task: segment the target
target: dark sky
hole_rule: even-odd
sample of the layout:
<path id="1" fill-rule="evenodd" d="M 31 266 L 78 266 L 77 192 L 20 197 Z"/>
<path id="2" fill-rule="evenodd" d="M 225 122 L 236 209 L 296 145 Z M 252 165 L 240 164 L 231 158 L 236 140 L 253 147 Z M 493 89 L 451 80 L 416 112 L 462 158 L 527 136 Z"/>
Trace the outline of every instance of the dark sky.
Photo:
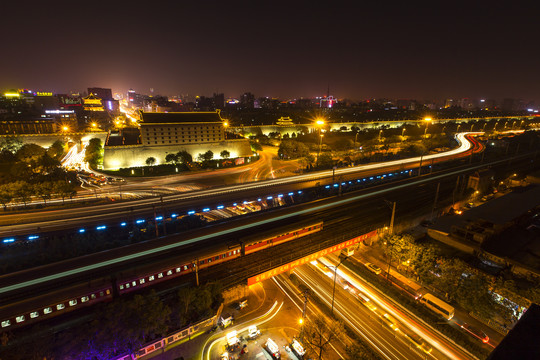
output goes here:
<path id="1" fill-rule="evenodd" d="M 256 95 L 286 98 L 324 95 L 329 84 L 333 96 L 358 100 L 377 97 L 431 99 L 469 97 L 496 98 L 511 97 L 540 101 L 539 41 L 540 27 L 537 10 L 520 3 L 435 1 L 418 3 L 411 1 L 370 1 L 378 5 L 365 5 L 366 1 L 241 1 L 96 1 L 12 1 L 2 6 L 0 53 L 0 89 L 25 88 L 57 92 L 82 91 L 89 87 L 110 87 L 116 92 L 125 92 L 129 87 L 146 94 L 153 87 L 156 93 L 169 95 L 182 94 L 210 95 L 214 92 L 224 92 L 226 97 L 237 97 L 248 90 Z"/>

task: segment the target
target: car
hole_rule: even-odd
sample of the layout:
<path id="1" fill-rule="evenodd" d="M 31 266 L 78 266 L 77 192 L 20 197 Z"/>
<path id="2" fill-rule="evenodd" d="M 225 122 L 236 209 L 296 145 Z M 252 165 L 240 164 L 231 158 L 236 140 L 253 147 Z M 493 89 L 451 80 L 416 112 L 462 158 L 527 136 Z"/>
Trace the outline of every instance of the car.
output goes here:
<path id="1" fill-rule="evenodd" d="M 382 271 L 381 268 L 380 268 L 374 264 L 370 263 L 366 263 L 365 266 L 372 272 L 373 272 L 378 275 L 379 273 L 380 275 Z"/>
<path id="2" fill-rule="evenodd" d="M 389 315 L 390 314 L 384 313 L 386 314 L 383 314 L 382 318 L 381 318 L 384 323 L 392 329 L 392 330 L 397 331 L 399 330 L 398 325 L 396 320 Z"/>
<path id="3" fill-rule="evenodd" d="M 467 323 L 462 323 L 464 324 L 460 325 L 462 329 L 463 329 L 473 336 L 479 339 L 484 343 L 488 343 L 490 339 L 488 335 L 486 334 L 481 330 Z"/>
<path id="4" fill-rule="evenodd" d="M 470 202 L 466 204 L 465 207 L 469 209 L 474 208 L 474 203 L 472 202 Z"/>
<path id="5" fill-rule="evenodd" d="M 260 329 L 259 331 L 256 325 L 253 325 L 248 327 L 248 336 L 250 339 L 254 339 L 258 337 L 260 334 Z"/>

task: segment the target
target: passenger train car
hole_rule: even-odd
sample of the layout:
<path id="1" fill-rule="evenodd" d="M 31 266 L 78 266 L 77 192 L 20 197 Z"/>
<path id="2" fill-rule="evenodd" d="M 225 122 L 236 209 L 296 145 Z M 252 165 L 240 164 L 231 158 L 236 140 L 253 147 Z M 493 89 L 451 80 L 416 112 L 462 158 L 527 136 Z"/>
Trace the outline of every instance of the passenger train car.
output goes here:
<path id="1" fill-rule="evenodd" d="M 0 307 L 0 332 L 65 313 L 72 310 L 104 301 L 111 300 L 116 293 L 120 295 L 130 292 L 135 291 L 154 284 L 231 260 L 318 232 L 323 229 L 323 221 L 304 225 L 293 225 L 281 230 L 277 235 L 275 229 L 272 234 L 266 233 L 248 238 L 233 244 L 218 247 L 206 252 L 191 260 L 186 260 L 162 270 L 143 273 L 138 275 L 122 276 L 116 281 L 109 280 L 109 284 L 90 290 L 75 286 L 72 289 L 74 294 L 70 296 L 66 294 L 57 297 L 58 301 L 46 300 L 41 301 L 44 305 L 37 308 L 31 308 L 27 311 L 11 311 L 9 306 Z"/>

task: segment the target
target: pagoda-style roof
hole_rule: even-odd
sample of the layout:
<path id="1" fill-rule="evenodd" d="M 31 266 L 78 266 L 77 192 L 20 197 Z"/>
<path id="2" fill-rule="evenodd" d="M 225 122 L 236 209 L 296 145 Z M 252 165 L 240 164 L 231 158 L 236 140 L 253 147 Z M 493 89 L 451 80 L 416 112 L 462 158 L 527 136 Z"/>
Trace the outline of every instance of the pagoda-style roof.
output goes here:
<path id="1" fill-rule="evenodd" d="M 221 123 L 224 121 L 221 117 L 218 111 L 214 112 L 170 112 L 166 113 L 160 112 L 140 112 L 142 121 L 140 125 L 149 124 L 160 124 L 183 123 Z"/>

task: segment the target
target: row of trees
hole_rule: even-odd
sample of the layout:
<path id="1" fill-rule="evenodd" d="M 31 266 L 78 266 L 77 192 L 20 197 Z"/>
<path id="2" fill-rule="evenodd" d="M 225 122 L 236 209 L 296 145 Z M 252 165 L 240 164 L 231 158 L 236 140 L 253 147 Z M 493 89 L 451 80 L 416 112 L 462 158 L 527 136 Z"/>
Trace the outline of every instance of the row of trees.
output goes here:
<path id="1" fill-rule="evenodd" d="M 191 154 L 184 150 L 182 150 L 175 154 L 166 154 L 165 161 L 170 164 L 176 165 L 177 164 L 188 164 L 194 162 Z M 211 162 L 214 157 L 214 153 L 210 150 L 206 151 L 208 152 L 198 154 L 197 161 L 201 163 L 203 167 L 210 167 Z M 154 166 L 158 161 L 153 157 L 148 157 L 145 162 L 147 166 Z M 220 152 L 221 158 L 226 159 L 230 157 L 230 153 L 227 149 Z"/>
<path id="2" fill-rule="evenodd" d="M 19 339 L 12 335 L 4 339 L 0 352 L 0 359 L 41 359 L 45 358 L 106 360 L 125 353 L 134 353 L 141 348 L 145 343 L 166 335 L 169 331 L 182 328 L 188 324 L 213 315 L 223 300 L 221 286 L 215 282 L 195 288 L 183 288 L 166 304 L 153 290 L 148 293 L 125 298 L 121 298 L 109 303 L 100 305 L 94 312 L 92 320 L 85 324 L 80 324 L 55 336 L 45 329 L 36 328 L 31 332 L 34 336 Z M 38 342 L 40 346 L 32 346 Z"/>
<path id="3" fill-rule="evenodd" d="M 513 281 L 506 281 L 501 277 L 489 276 L 469 266 L 464 260 L 455 257 L 449 258 L 443 255 L 441 250 L 435 244 L 423 244 L 415 243 L 412 237 L 408 235 L 395 235 L 386 237 L 383 242 L 383 249 L 387 258 L 398 266 L 414 273 L 421 281 L 425 285 L 438 289 L 444 293 L 447 299 L 456 303 L 469 312 L 475 313 L 485 318 L 493 318 L 496 314 L 509 322 L 515 321 L 515 314 L 513 310 L 496 302 L 491 293 L 495 292 L 512 297 L 517 301 L 521 301 L 520 306 L 529 306 L 528 301 L 535 302 L 540 301 L 540 286 L 533 286 L 526 290 L 518 289 Z"/>
<path id="4" fill-rule="evenodd" d="M 35 195 L 42 199 L 45 206 L 48 199 L 54 196 L 61 197 L 64 203 L 65 198 L 71 198 L 76 194 L 75 185 L 64 180 L 52 181 L 46 181 L 34 184 L 22 180 L 0 185 L 0 204 L 2 204 L 5 211 L 10 203 L 23 203 L 25 207 Z"/>

